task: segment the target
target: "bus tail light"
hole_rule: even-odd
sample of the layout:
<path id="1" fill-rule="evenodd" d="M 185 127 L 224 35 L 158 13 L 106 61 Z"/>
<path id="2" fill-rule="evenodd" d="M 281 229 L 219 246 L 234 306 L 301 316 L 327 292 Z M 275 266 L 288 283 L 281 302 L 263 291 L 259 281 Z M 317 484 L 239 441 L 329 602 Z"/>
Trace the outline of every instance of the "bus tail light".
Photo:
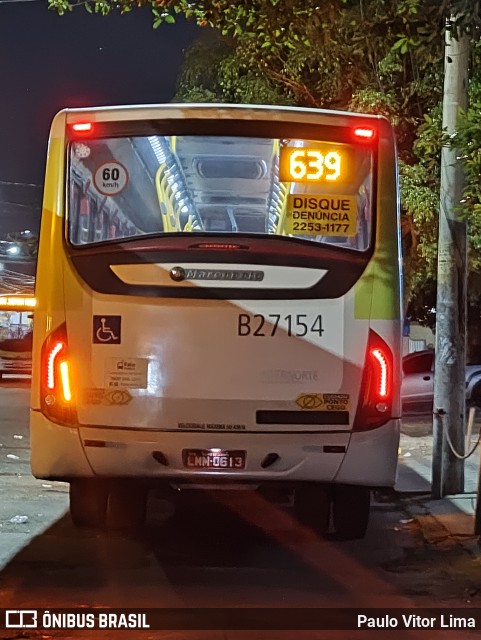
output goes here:
<path id="1" fill-rule="evenodd" d="M 376 133 L 375 129 L 371 127 L 358 127 L 354 129 L 354 135 L 357 140 L 370 141 L 374 140 Z"/>
<path id="2" fill-rule="evenodd" d="M 391 418 L 392 408 L 393 380 L 393 355 L 385 341 L 371 329 L 369 335 L 365 364 L 362 377 L 358 406 L 352 431 L 360 431 L 373 429 L 382 426 Z"/>
<path id="3" fill-rule="evenodd" d="M 218 243 L 206 242 L 190 245 L 190 248 L 201 249 L 209 249 L 230 250 L 235 250 L 248 249 L 248 247 L 242 245 L 230 243 Z"/>
<path id="4" fill-rule="evenodd" d="M 92 122 L 79 122 L 69 125 L 71 126 L 71 130 L 77 134 L 81 134 L 88 135 L 92 133 L 93 131 L 93 126 Z"/>
<path id="5" fill-rule="evenodd" d="M 72 381 L 72 368 L 69 356 L 66 327 L 65 322 L 48 336 L 42 347 L 41 356 L 41 407 L 44 414 L 53 420 L 65 424 L 71 424 L 76 422 L 75 408 L 73 404 Z"/>

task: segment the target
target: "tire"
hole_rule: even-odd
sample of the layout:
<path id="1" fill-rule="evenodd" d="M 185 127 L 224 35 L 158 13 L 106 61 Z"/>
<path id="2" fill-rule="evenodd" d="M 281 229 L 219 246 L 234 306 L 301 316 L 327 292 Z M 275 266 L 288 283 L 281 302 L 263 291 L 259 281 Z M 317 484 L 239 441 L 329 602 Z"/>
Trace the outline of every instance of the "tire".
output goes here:
<path id="1" fill-rule="evenodd" d="M 108 503 L 107 524 L 109 528 L 116 530 L 121 530 L 130 531 L 137 530 L 145 524 L 148 491 L 146 487 L 140 483 L 130 479 L 118 480 L 111 484 Z"/>
<path id="2" fill-rule="evenodd" d="M 333 492 L 333 524 L 335 532 L 335 538 L 339 540 L 349 540 L 360 539 L 365 536 L 369 520 L 370 510 L 370 489 L 364 486 L 346 485 L 335 485 Z"/>
<path id="3" fill-rule="evenodd" d="M 307 483 L 295 490 L 295 507 L 297 518 L 301 524 L 310 528 L 321 537 L 325 537 L 328 532 L 331 512 L 332 492 L 331 486 L 327 485 L 312 483 Z"/>
<path id="4" fill-rule="evenodd" d="M 75 526 L 82 528 L 102 528 L 105 522 L 108 494 L 108 489 L 106 483 L 95 479 L 82 478 L 71 481 L 69 494 L 70 500 L 70 510 L 71 518 Z"/>

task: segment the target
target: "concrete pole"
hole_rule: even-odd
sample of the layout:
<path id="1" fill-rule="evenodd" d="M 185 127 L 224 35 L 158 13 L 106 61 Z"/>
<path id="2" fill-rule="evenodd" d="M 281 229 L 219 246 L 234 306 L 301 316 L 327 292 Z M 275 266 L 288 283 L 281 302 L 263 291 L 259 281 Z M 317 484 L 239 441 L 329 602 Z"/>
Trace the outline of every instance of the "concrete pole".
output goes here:
<path id="1" fill-rule="evenodd" d="M 451 146 L 443 146 L 441 157 L 441 179 L 439 225 L 436 330 L 436 346 L 434 392 L 434 411 L 442 414 L 433 418 L 433 486 L 438 497 L 464 492 L 464 461 L 456 458 L 452 453 L 449 440 L 458 453 L 464 454 L 465 408 L 466 315 L 466 284 L 467 274 L 466 237 L 467 233 L 466 222 L 459 217 L 459 206 L 463 192 L 463 170 L 455 149 Z M 461 34 L 458 39 L 453 38 L 448 28 L 445 43 L 445 66 L 443 108 L 443 130 L 451 137 L 456 133 L 459 110 L 467 108 L 467 88 L 469 39 Z M 443 427 L 447 430 L 448 439 L 443 432 Z M 439 459 L 440 453 L 442 457 L 441 465 Z"/>

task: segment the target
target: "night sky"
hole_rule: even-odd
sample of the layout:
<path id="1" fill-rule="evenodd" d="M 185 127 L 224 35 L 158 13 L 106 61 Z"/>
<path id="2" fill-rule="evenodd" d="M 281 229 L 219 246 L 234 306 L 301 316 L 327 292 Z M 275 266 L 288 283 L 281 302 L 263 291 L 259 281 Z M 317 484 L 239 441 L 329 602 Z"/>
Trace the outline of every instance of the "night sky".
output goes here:
<path id="1" fill-rule="evenodd" d="M 163 25 L 155 31 L 152 27 L 152 16 L 147 8 L 122 16 L 116 14 L 105 17 L 89 14 L 81 7 L 62 17 L 47 9 L 47 0 L 32 2 L 4 2 L 0 0 L 0 181 L 42 184 L 48 132 L 53 115 L 61 108 L 113 104 L 169 102 L 174 95 L 176 78 L 183 58 L 183 51 L 198 34 L 198 28 L 178 18 L 176 25 Z"/>

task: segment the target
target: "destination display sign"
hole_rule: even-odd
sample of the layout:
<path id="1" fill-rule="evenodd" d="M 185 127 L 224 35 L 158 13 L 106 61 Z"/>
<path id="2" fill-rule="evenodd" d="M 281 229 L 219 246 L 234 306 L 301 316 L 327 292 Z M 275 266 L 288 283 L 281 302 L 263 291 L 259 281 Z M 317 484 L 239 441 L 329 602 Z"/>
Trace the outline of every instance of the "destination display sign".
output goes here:
<path id="1" fill-rule="evenodd" d="M 351 167 L 352 163 L 350 150 L 344 145 L 327 144 L 322 146 L 302 147 L 283 146 L 280 150 L 280 181 L 285 182 L 316 183 L 336 184 L 350 182 Z"/>

